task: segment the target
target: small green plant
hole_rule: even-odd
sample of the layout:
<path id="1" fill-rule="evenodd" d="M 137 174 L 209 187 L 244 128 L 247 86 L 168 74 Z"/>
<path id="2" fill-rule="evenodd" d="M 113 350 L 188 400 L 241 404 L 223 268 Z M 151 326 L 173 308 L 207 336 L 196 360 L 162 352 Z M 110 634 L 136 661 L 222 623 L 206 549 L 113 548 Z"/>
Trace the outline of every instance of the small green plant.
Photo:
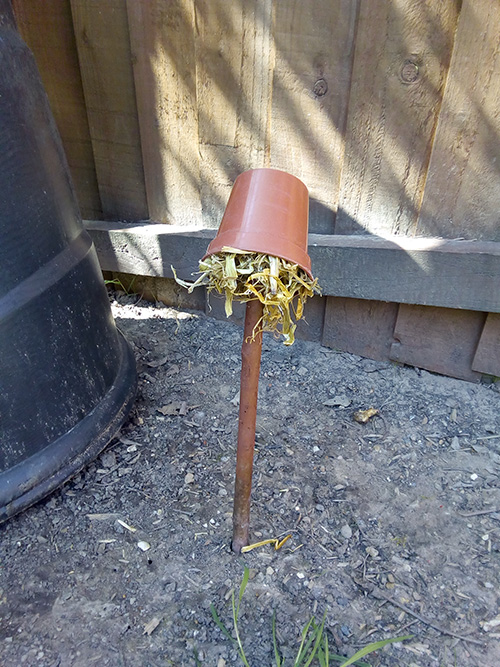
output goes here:
<path id="1" fill-rule="evenodd" d="M 113 285 L 117 287 L 127 295 L 133 294 L 133 285 L 136 279 L 136 276 L 134 276 L 127 287 L 125 287 L 121 280 L 118 278 L 109 279 L 104 281 L 105 285 Z"/>
<path id="2" fill-rule="evenodd" d="M 392 538 L 394 543 L 399 546 L 403 548 L 406 548 L 407 543 L 407 539 L 408 539 L 406 535 L 402 536 L 399 536 Z"/>
<path id="3" fill-rule="evenodd" d="M 329 667 L 333 662 L 340 663 L 340 667 L 347 667 L 352 664 L 358 667 L 371 667 L 368 663 L 360 661 L 365 656 L 384 647 L 385 645 L 410 639 L 413 635 L 406 635 L 371 643 L 361 649 L 348 659 L 342 656 L 329 653 L 328 638 L 325 629 L 326 611 L 320 624 L 316 623 L 314 616 L 306 623 L 301 634 L 301 642 L 296 656 L 293 663 L 293 667 L 309 667 L 316 658 L 319 667 Z M 234 588 L 231 592 L 232 614 L 235 639 L 221 620 L 213 603 L 209 606 L 214 621 L 226 638 L 237 646 L 244 667 L 250 667 L 249 663 L 244 650 L 238 625 L 239 612 L 242 599 L 249 580 L 249 570 L 245 565 L 243 578 L 239 590 L 238 601 L 236 602 Z M 276 621 L 276 613 L 274 612 L 272 618 L 272 637 L 275 663 L 277 667 L 285 667 L 285 661 L 281 656 L 277 640 Z"/>

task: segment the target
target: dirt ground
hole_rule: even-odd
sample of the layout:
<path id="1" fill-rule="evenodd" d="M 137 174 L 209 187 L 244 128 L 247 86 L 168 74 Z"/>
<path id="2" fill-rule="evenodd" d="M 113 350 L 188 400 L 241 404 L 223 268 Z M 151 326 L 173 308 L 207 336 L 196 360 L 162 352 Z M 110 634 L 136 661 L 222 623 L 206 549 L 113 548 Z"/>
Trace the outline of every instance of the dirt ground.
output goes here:
<path id="1" fill-rule="evenodd" d="M 245 564 L 250 568 L 250 580 L 241 605 L 239 628 L 251 667 L 274 665 L 270 617 L 276 609 L 279 642 L 285 658 L 297 652 L 301 629 L 313 614 L 320 620 L 325 611 L 330 650 L 347 657 L 369 642 L 410 633 L 413 639 L 387 647 L 364 659 L 372 666 L 493 667 L 500 665 L 500 449 L 499 384 L 473 384 L 390 363 L 375 362 L 299 340 L 289 348 L 265 334 L 262 363 L 251 519 L 251 541 L 291 534 L 292 538 L 278 551 L 266 545 L 240 557 L 230 553 L 233 484 L 237 423 L 241 330 L 234 324 L 122 296 L 112 304 L 117 323 L 133 345 L 140 369 L 137 405 L 119 435 L 96 461 L 54 494 L 0 527 L 0 664 L 4 666 L 78 667 L 117 665 L 129 667 L 206 665 L 221 667 L 241 664 L 236 648 L 213 622 L 210 603 L 231 628 L 230 590 L 239 587 Z M 365 424 L 354 421 L 353 413 L 372 407 L 380 412 Z"/>

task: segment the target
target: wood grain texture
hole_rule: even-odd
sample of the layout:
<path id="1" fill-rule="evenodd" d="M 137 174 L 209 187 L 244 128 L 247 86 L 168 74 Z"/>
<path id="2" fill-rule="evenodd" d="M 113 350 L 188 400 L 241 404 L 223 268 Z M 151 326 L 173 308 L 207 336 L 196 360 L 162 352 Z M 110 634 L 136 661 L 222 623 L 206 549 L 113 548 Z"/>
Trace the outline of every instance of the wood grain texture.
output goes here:
<path id="1" fill-rule="evenodd" d="M 272 55 L 272 0 L 256 0 L 228 2 L 224 0 L 196 0 L 196 71 L 200 165 L 200 182 L 204 227 L 218 228 L 235 179 L 241 171 L 265 166 L 265 155 L 271 95 Z"/>
<path id="2" fill-rule="evenodd" d="M 484 326 L 473 361 L 472 366 L 473 370 L 478 372 L 500 377 L 500 313 L 489 313 Z"/>
<path id="3" fill-rule="evenodd" d="M 441 113 L 435 139 L 418 227 L 419 234 L 451 238 L 462 237 L 471 239 L 500 240 L 500 95 L 499 91 L 500 73 L 500 3 L 489 0 L 464 0 L 457 31 L 453 56 Z"/>
<path id="4" fill-rule="evenodd" d="M 215 235 L 214 230 L 188 230 L 181 225 L 150 223 L 124 224 L 105 221 L 84 221 L 84 226 L 90 233 L 96 248 L 100 263 L 103 270 L 148 276 L 172 278 L 171 264 L 175 267 L 179 277 L 185 280 L 191 280 L 198 267 L 199 260 L 205 253 L 208 245 Z"/>
<path id="5" fill-rule="evenodd" d="M 274 0 L 244 0 L 242 16 L 242 55 L 240 81 L 241 89 L 237 106 L 237 123 L 235 143 L 242 171 L 251 168 L 262 168 L 270 165 L 270 142 L 272 99 L 272 86 L 275 63 L 275 45 L 273 37 L 274 13 Z"/>
<path id="6" fill-rule="evenodd" d="M 242 4 L 238 1 L 229 3 L 225 0 L 196 0 L 195 7 L 196 35 L 196 75 L 197 101 L 199 109 L 199 123 L 198 127 L 200 143 L 234 147 L 237 124 L 237 105 L 240 94 L 240 85 L 242 54 L 243 15 Z"/>
<path id="7" fill-rule="evenodd" d="M 130 47 L 127 13 L 125 0 L 109 0 L 104 3 L 97 0 L 71 0 L 71 6 L 80 66 L 99 189 L 103 212 L 106 219 L 115 220 L 140 220 L 148 217 L 135 93 Z"/>
<path id="8" fill-rule="evenodd" d="M 24 40 L 33 52 L 63 144 L 81 212 L 84 217 L 102 217 L 102 212 L 86 109 L 81 80 L 70 6 L 69 0 L 13 0 L 13 6 L 19 30 Z"/>
<path id="9" fill-rule="evenodd" d="M 198 107 L 198 134 L 200 157 L 200 186 L 204 225 L 208 227 L 218 227 L 234 180 L 240 171 L 237 161 L 235 143 L 237 124 L 238 101 L 242 94 L 241 77 L 243 22 L 243 9 L 239 1 L 229 3 L 224 0 L 196 0 L 195 7 L 196 33 L 196 99 Z"/>
<path id="10" fill-rule="evenodd" d="M 333 297 L 327 297 L 322 343 L 324 346 L 377 360 L 388 360 L 390 353 L 391 345 L 394 341 L 393 333 L 398 311 L 398 304 L 378 301 L 366 301 L 358 299 Z"/>
<path id="11" fill-rule="evenodd" d="M 194 40 L 195 20 L 193 0 L 127 0 L 127 6 L 137 100 L 147 200 L 150 218 L 155 221 L 184 225 L 201 224 L 200 179 L 198 145 L 198 113 L 196 99 L 196 66 Z"/>
<path id="12" fill-rule="evenodd" d="M 481 374 L 473 371 L 472 366 L 475 351 L 479 341 L 486 317 L 485 313 L 452 309 L 435 308 L 404 304 L 400 306 L 394 332 L 395 343 L 391 347 L 390 356 L 392 360 L 458 378 L 473 381 L 480 381 Z"/>
<path id="13" fill-rule="evenodd" d="M 426 239 L 395 236 L 388 239 L 373 236 L 309 235 L 309 249 L 313 270 L 326 294 L 356 298 L 448 307 L 493 312 L 500 312 L 500 243 L 484 242 L 450 241 L 439 239 Z"/>
<path id="14" fill-rule="evenodd" d="M 308 3 L 294 0 L 281 0 L 275 4 L 274 44 L 276 61 L 273 80 L 271 134 L 270 138 L 271 166 L 291 172 L 305 182 L 312 198 L 311 207 L 310 230 L 316 233 L 333 233 L 343 155 L 343 141 L 353 55 L 358 2 L 350 0 Z"/>
<path id="15" fill-rule="evenodd" d="M 422 0 L 418 2 L 411 0 L 374 0 L 361 3 L 347 124 L 345 158 L 342 172 L 339 210 L 335 231 L 341 234 L 364 233 L 414 235 L 438 116 L 451 55 L 455 28 L 460 4 L 459 0 Z"/>

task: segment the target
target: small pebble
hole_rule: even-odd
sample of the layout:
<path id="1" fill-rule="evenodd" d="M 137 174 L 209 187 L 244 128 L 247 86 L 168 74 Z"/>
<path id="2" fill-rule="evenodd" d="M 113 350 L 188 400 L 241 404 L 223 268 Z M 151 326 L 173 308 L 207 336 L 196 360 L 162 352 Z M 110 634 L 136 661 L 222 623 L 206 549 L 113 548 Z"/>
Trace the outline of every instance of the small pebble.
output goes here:
<path id="1" fill-rule="evenodd" d="M 331 399 L 326 400 L 323 405 L 327 407 L 341 407 L 345 408 L 351 406 L 351 399 L 344 395 L 338 395 L 340 396 L 335 396 Z"/>
<path id="2" fill-rule="evenodd" d="M 343 525 L 340 531 L 342 536 L 346 539 L 350 539 L 352 536 L 352 530 L 349 525 L 345 524 L 346 525 Z"/>

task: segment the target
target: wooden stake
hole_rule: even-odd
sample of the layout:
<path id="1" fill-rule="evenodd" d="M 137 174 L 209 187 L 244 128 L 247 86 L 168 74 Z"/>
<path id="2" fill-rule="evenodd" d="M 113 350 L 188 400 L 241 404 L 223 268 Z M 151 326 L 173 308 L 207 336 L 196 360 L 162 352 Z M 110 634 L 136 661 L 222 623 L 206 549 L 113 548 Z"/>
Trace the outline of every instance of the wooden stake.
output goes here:
<path id="1" fill-rule="evenodd" d="M 254 335 L 254 331 L 262 317 L 264 306 L 257 300 L 247 302 L 241 355 L 242 359 L 240 386 L 240 401 L 235 488 L 233 519 L 233 531 L 232 550 L 239 555 L 242 547 L 249 545 L 250 502 L 255 436 L 259 378 L 262 346 L 262 330 Z"/>

